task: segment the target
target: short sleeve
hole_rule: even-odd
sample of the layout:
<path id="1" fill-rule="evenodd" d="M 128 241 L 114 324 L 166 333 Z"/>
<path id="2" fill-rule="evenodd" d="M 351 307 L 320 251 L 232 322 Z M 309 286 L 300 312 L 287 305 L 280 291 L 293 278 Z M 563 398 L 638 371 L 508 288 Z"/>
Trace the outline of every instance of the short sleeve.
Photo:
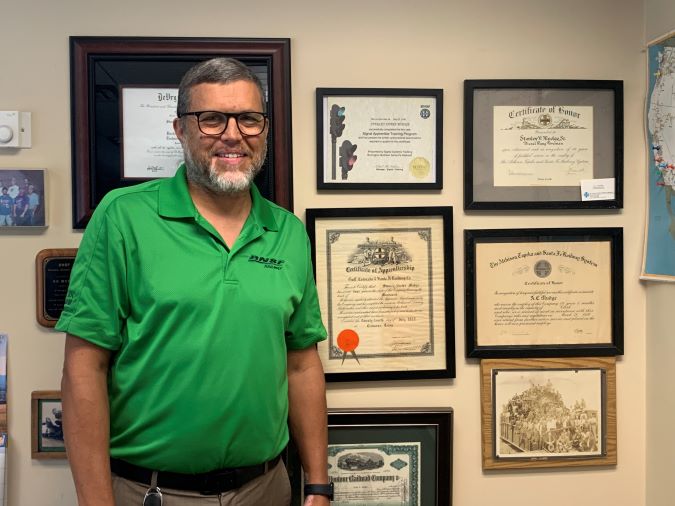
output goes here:
<path id="1" fill-rule="evenodd" d="M 311 252 L 309 240 L 305 233 L 306 247 L 305 264 L 306 262 L 305 283 L 304 290 L 302 298 L 291 316 L 286 333 L 286 341 L 288 349 L 304 349 L 318 342 L 326 339 L 327 335 L 326 330 L 322 322 L 318 297 L 317 290 L 314 278 L 311 257 Z"/>
<path id="2" fill-rule="evenodd" d="M 123 326 L 129 311 L 129 303 L 126 279 L 126 256 L 123 238 L 109 216 L 110 206 L 104 205 L 105 199 L 97 209 L 85 231 L 72 269 L 67 297 L 64 309 L 56 326 L 56 330 L 63 331 L 110 350 L 116 350 L 121 346 Z"/>

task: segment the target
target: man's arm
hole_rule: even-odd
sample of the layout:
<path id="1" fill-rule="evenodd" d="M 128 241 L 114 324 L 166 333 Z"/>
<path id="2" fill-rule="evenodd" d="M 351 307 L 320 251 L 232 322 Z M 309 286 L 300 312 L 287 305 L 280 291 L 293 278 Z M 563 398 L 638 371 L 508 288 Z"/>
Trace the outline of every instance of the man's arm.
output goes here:
<path id="1" fill-rule="evenodd" d="M 315 346 L 302 350 L 288 350 L 289 415 L 292 437 L 298 447 L 307 482 L 315 484 L 328 484 L 327 459 L 327 421 L 324 372 Z M 311 495 L 306 498 L 305 506 L 315 506 L 328 505 L 329 501 L 325 496 Z"/>
<path id="2" fill-rule="evenodd" d="M 79 506 L 114 506 L 109 457 L 109 412 L 107 382 L 107 376 L 110 357 L 110 351 L 68 334 L 66 338 L 64 367 L 61 386 L 64 436 L 66 449 L 75 484 Z"/>

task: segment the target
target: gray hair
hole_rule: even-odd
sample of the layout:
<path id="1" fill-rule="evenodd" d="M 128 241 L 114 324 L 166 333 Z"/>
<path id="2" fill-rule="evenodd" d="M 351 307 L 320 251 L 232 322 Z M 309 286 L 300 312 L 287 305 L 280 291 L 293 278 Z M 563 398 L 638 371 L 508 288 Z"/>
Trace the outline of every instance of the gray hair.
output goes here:
<path id="1" fill-rule="evenodd" d="M 265 98 L 263 87 L 259 78 L 253 73 L 249 67 L 236 59 L 220 57 L 207 60 L 199 63 L 188 70 L 181 80 L 178 92 L 177 109 L 177 113 L 180 114 L 187 112 L 190 104 L 192 87 L 204 83 L 216 83 L 225 84 L 237 81 L 248 81 L 254 83 L 260 92 L 261 100 L 264 113 L 265 107 Z"/>

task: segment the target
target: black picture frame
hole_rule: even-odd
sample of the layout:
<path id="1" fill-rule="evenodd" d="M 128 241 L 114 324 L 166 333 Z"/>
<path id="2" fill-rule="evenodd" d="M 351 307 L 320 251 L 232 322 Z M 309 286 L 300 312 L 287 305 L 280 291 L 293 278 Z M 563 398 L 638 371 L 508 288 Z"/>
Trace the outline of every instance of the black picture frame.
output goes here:
<path id="1" fill-rule="evenodd" d="M 622 355 L 624 351 L 623 300 L 623 229 L 614 227 L 600 228 L 511 229 L 465 230 L 465 346 L 467 358 L 512 358 L 602 356 Z M 569 250 L 572 244 L 579 248 L 576 253 Z"/>
<path id="2" fill-rule="evenodd" d="M 464 210 L 575 209 L 619 209 L 623 207 L 623 82 L 616 80 L 464 80 Z M 495 106 L 514 106 L 516 115 L 542 107 L 582 106 L 592 108 L 592 160 L 583 160 L 592 164 L 592 178 L 582 177 L 577 179 L 614 179 L 614 197 L 604 196 L 604 200 L 582 200 L 580 185 L 551 185 L 544 182 L 523 186 L 495 185 Z M 553 139 L 551 143 L 557 143 L 566 148 L 577 149 L 570 140 L 564 141 Z M 565 127 L 569 133 L 571 122 L 565 118 L 555 123 L 558 129 Z M 551 115 L 541 114 L 550 129 Z M 533 128 L 538 124 L 529 121 L 522 127 Z M 521 145 L 508 150 L 527 149 L 521 139 Z M 527 115 L 518 116 L 519 122 Z M 532 157 L 538 154 L 531 150 Z M 573 114 L 566 110 L 565 114 Z"/>
<path id="3" fill-rule="evenodd" d="M 70 45 L 73 218 L 73 228 L 81 229 L 85 227 L 95 208 L 105 194 L 112 189 L 138 183 L 146 179 L 123 179 L 120 170 L 122 135 L 119 115 L 120 85 L 146 86 L 150 84 L 176 87 L 185 71 L 200 61 L 219 56 L 236 58 L 254 68 L 264 68 L 267 88 L 267 109 L 270 120 L 268 157 L 256 182 L 263 196 L 292 211 L 292 159 L 290 61 L 290 40 L 285 38 L 212 38 L 150 37 L 108 37 L 70 36 Z"/>
<path id="4" fill-rule="evenodd" d="M 414 379 L 455 378 L 452 207 L 401 207 L 397 208 L 340 208 L 306 209 L 307 230 L 312 247 L 312 258 L 322 312 L 329 339 L 318 344 L 327 382 Z M 342 339 L 343 332 L 355 332 L 353 348 Z M 394 335 L 401 327 L 406 329 L 403 336 Z M 382 300 L 382 292 L 387 290 L 389 299 Z"/>
<path id="5" fill-rule="evenodd" d="M 316 88 L 317 153 L 317 190 L 420 190 L 443 189 L 443 89 L 368 88 Z M 331 108 L 336 107 L 340 108 L 340 103 L 329 107 L 326 101 L 333 97 L 341 97 L 345 99 L 365 98 L 369 107 L 374 108 L 379 112 L 383 107 L 388 118 L 377 118 L 383 121 L 377 128 L 386 132 L 388 143 L 380 142 L 382 150 L 404 150 L 411 141 L 402 137 L 395 142 L 392 136 L 400 132 L 401 136 L 416 133 L 415 129 L 409 127 L 410 116 L 403 121 L 394 125 L 396 114 L 403 114 L 402 109 L 389 111 L 382 105 L 379 110 L 375 105 L 378 99 L 410 99 L 419 98 L 424 99 L 421 104 L 416 102 L 413 108 L 419 106 L 419 113 L 422 123 L 431 120 L 428 126 L 432 129 L 432 139 L 424 139 L 434 145 L 427 147 L 433 155 L 430 160 L 415 151 L 398 155 L 389 154 L 371 155 L 382 160 L 381 167 L 376 168 L 370 167 L 370 171 L 384 178 L 389 171 L 392 181 L 379 182 L 373 174 L 361 182 L 338 182 L 344 177 L 348 177 L 348 172 L 335 169 L 341 156 L 336 143 L 349 119 L 350 112 L 342 109 L 341 129 L 337 137 L 332 135 L 331 122 Z M 374 142 L 366 139 L 368 134 L 375 133 L 372 122 L 373 118 L 369 118 L 370 124 L 359 124 L 353 133 L 359 137 L 350 139 L 355 150 L 360 142 Z M 325 178 L 326 157 L 331 152 L 332 165 L 330 178 Z M 362 148 L 358 153 L 350 152 L 357 155 L 355 165 L 359 156 L 365 161 L 365 155 Z M 395 159 L 390 163 L 384 163 L 390 158 Z M 339 179 L 336 172 L 344 173 Z M 341 139 L 344 145 L 346 139 Z"/>
<path id="6" fill-rule="evenodd" d="M 420 456 L 419 463 L 419 483 L 420 501 L 408 503 L 417 506 L 439 506 L 452 505 L 453 475 L 453 408 L 383 408 L 365 410 L 353 409 L 330 409 L 328 415 L 329 463 L 331 453 L 335 453 L 340 445 L 366 445 L 370 446 L 418 443 Z M 303 475 L 296 447 L 291 443 L 287 456 L 287 462 L 293 495 L 291 505 L 300 506 L 304 500 L 302 493 Z M 340 501 L 341 487 L 348 486 L 349 481 L 336 480 L 335 470 L 329 467 L 329 474 L 334 482 L 336 501 Z M 369 470 L 365 469 L 363 473 L 370 474 Z M 364 506 L 370 504 L 364 501 Z M 351 474 L 348 470 L 345 474 Z"/>

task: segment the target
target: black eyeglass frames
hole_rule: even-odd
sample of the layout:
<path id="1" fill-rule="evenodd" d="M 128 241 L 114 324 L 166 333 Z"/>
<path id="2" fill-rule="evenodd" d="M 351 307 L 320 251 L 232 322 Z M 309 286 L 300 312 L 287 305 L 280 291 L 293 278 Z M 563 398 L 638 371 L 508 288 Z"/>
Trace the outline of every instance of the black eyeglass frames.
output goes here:
<path id="1" fill-rule="evenodd" d="M 195 116 L 197 119 L 199 130 L 206 135 L 221 135 L 227 128 L 230 117 L 234 118 L 237 126 L 240 132 L 243 136 L 255 136 L 261 134 L 265 128 L 268 117 L 266 113 L 248 111 L 236 113 L 230 113 L 215 111 L 194 111 L 177 114 L 179 118 L 186 116 Z"/>

